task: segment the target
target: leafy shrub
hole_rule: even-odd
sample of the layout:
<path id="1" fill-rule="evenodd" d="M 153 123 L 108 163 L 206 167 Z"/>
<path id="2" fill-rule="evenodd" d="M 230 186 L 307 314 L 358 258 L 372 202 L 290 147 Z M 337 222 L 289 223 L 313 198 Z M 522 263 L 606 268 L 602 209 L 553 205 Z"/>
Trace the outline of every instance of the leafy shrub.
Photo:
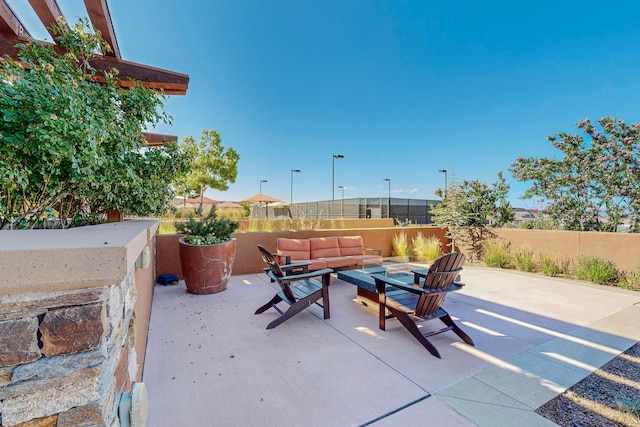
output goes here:
<path id="1" fill-rule="evenodd" d="M 640 265 L 638 265 L 635 271 L 626 271 L 621 275 L 620 280 L 618 286 L 627 289 L 636 290 L 640 290 Z"/>
<path id="2" fill-rule="evenodd" d="M 435 236 L 426 237 L 419 231 L 412 241 L 412 252 L 414 256 L 422 260 L 431 261 L 438 259 L 442 254 L 442 249 L 440 240 Z"/>
<path id="3" fill-rule="evenodd" d="M 599 284 L 610 284 L 614 283 L 618 280 L 619 274 L 615 266 L 612 262 L 605 259 L 593 256 L 578 256 L 574 261 L 574 273 L 577 278 Z"/>
<path id="4" fill-rule="evenodd" d="M 541 254 L 538 266 L 539 271 L 543 273 L 544 275 L 552 277 L 559 276 L 562 271 L 560 264 L 555 258 L 548 254 Z"/>
<path id="5" fill-rule="evenodd" d="M 503 240 L 498 238 L 486 239 L 483 245 L 483 253 L 482 260 L 486 265 L 491 267 L 508 268 L 511 266 L 511 259 L 509 247 L 509 244 Z"/>
<path id="6" fill-rule="evenodd" d="M 536 264 L 534 260 L 534 254 L 533 250 L 530 245 L 517 248 L 514 252 L 513 257 L 513 261 L 515 268 L 522 271 L 531 272 L 536 269 Z"/>
<path id="7" fill-rule="evenodd" d="M 171 120 L 163 111 L 164 96 L 137 84 L 128 89 L 116 85 L 116 70 L 104 70 L 106 74 L 90 71 L 89 61 L 97 51 L 106 51 L 109 47 L 86 19 L 71 28 L 61 19 L 52 29 L 57 44 L 64 53 L 58 53 L 49 46 L 29 41 L 20 48 L 20 62 L 4 57 L 0 66 L 0 107 L 3 117 L 0 130 L 0 229 L 8 226 L 26 228 L 37 226 L 42 215 L 50 211 L 54 217 L 56 229 L 91 223 L 101 219 L 111 208 L 116 208 L 126 215 L 146 216 L 163 214 L 170 206 L 174 193 L 171 183 L 175 177 L 186 171 L 189 157 L 174 144 L 166 144 L 162 147 L 146 146 L 143 132 L 147 126 Z M 95 83 L 94 74 L 105 78 L 104 84 Z"/>
<path id="8" fill-rule="evenodd" d="M 392 250 L 394 256 L 410 256 L 410 250 L 408 240 L 405 232 L 404 231 L 397 234 L 393 237 L 392 244 Z"/>
<path id="9" fill-rule="evenodd" d="M 184 240 L 187 244 L 197 245 L 206 245 L 223 243 L 231 239 L 231 234 L 238 229 L 240 223 L 226 218 L 219 219 L 215 218 L 215 213 L 203 218 L 196 218 L 192 215 L 184 222 L 179 222 L 175 223 L 176 232 L 182 235 Z"/>

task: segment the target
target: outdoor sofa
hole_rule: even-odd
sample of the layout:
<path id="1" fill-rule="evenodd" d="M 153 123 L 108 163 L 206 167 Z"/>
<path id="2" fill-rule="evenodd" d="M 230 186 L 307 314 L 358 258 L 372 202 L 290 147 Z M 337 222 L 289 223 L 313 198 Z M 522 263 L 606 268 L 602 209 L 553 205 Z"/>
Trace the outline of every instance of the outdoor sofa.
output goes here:
<path id="1" fill-rule="evenodd" d="M 278 238 L 276 243 L 279 262 L 285 264 L 309 262 L 308 270 L 313 271 L 326 268 L 337 269 L 343 269 L 354 268 L 362 266 L 363 262 L 382 263 L 381 249 L 364 248 L 362 236 L 333 236 L 320 238 L 298 239 Z M 375 254 L 367 254 L 367 252 L 375 252 Z"/>

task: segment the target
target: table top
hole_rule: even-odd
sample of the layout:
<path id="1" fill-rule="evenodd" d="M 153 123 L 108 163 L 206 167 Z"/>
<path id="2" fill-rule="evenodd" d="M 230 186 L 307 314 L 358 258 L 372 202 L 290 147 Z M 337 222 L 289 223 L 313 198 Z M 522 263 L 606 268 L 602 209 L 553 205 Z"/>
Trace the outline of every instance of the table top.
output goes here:
<path id="1" fill-rule="evenodd" d="M 382 264 L 364 264 L 362 268 L 338 271 L 337 275 L 338 279 L 342 280 L 368 290 L 372 292 L 376 292 L 375 280 L 371 275 L 380 274 L 395 279 L 408 284 L 413 283 L 414 277 L 413 270 L 424 272 L 428 269 L 428 264 L 424 263 L 410 262 L 411 263 L 397 262 L 395 258 L 388 260 L 384 260 Z"/>

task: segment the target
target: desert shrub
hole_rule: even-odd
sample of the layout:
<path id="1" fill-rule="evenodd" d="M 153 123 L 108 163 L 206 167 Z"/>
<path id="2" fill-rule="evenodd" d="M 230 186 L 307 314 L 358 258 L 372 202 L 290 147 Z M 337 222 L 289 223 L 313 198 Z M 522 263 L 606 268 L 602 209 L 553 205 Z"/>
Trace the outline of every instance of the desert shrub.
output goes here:
<path id="1" fill-rule="evenodd" d="M 247 227 L 246 231 L 252 232 L 256 232 L 260 229 L 258 220 L 254 218 L 250 218 L 247 223 Z"/>
<path id="2" fill-rule="evenodd" d="M 554 277 L 560 275 L 562 271 L 560 263 L 557 259 L 552 256 L 548 254 L 541 254 L 539 259 L 538 268 L 540 272 L 547 276 Z"/>
<path id="3" fill-rule="evenodd" d="M 410 255 L 410 250 L 408 240 L 405 231 L 398 233 L 393 237 L 392 244 L 392 250 L 394 256 L 406 256 Z"/>
<path id="4" fill-rule="evenodd" d="M 640 265 L 638 265 L 635 271 L 626 271 L 620 276 L 620 280 L 617 286 L 627 289 L 636 290 L 640 290 Z"/>
<path id="5" fill-rule="evenodd" d="M 419 231 L 412 240 L 412 254 L 416 257 L 422 260 L 431 261 L 438 259 L 442 254 L 442 249 L 440 240 L 435 236 L 426 237 Z"/>
<path id="6" fill-rule="evenodd" d="M 497 238 L 484 240 L 482 260 L 486 265 L 491 267 L 508 268 L 511 266 L 511 257 L 508 243 L 501 239 Z"/>
<path id="7" fill-rule="evenodd" d="M 262 231 L 269 232 L 273 231 L 274 229 L 274 224 L 273 220 L 264 218 L 266 219 L 261 220 L 261 225 Z"/>
<path id="8" fill-rule="evenodd" d="M 523 271 L 530 272 L 534 271 L 536 268 L 536 264 L 534 260 L 534 254 L 533 249 L 529 246 L 523 246 L 516 249 L 513 254 L 513 263 L 516 269 Z"/>
<path id="9" fill-rule="evenodd" d="M 578 256 L 574 261 L 574 273 L 577 278 L 599 284 L 610 284 L 614 283 L 618 280 L 619 274 L 615 266 L 612 262 L 605 259 L 593 256 Z"/>
<path id="10" fill-rule="evenodd" d="M 158 229 L 158 234 L 176 234 L 176 229 L 174 224 L 173 221 L 160 221 Z"/>

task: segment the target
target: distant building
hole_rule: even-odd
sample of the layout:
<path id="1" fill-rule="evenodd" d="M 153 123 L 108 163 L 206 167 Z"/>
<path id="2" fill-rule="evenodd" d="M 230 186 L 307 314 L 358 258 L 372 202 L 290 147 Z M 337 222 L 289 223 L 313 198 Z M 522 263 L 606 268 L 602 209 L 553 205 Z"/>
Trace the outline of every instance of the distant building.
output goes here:
<path id="1" fill-rule="evenodd" d="M 521 224 L 528 221 L 535 221 L 538 217 L 535 211 L 530 210 L 522 208 L 513 208 L 514 218 L 513 222 L 516 227 L 520 227 Z"/>
<path id="2" fill-rule="evenodd" d="M 200 197 L 193 198 L 175 197 L 172 202 L 174 206 L 179 209 L 184 208 L 190 209 L 191 208 L 198 208 L 200 204 Z M 203 199 L 203 209 L 210 209 L 215 202 L 214 200 L 204 196 Z"/>

